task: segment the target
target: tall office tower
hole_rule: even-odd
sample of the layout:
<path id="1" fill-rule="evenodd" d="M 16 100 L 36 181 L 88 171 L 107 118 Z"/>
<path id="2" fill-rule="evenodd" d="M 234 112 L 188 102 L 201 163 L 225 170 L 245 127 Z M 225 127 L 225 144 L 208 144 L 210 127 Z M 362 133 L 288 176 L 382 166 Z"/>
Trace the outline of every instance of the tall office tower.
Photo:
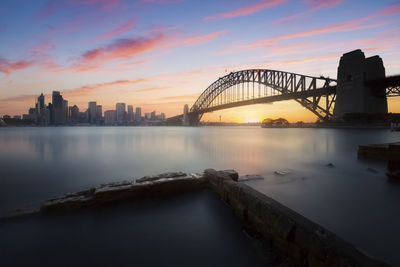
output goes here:
<path id="1" fill-rule="evenodd" d="M 37 113 L 41 113 L 40 112 L 44 107 L 45 109 L 45 95 L 44 97 L 43 92 L 37 99 Z"/>
<path id="2" fill-rule="evenodd" d="M 127 110 L 128 110 L 127 117 L 128 121 L 133 121 L 134 118 L 133 107 L 132 105 L 128 105 Z"/>
<path id="3" fill-rule="evenodd" d="M 97 122 L 98 122 L 102 121 L 103 117 L 102 109 L 102 105 L 97 105 L 96 108 L 96 118 Z"/>
<path id="4" fill-rule="evenodd" d="M 96 102 L 89 102 L 88 105 L 88 111 L 87 109 L 88 115 L 88 121 L 91 125 L 92 124 L 96 123 L 96 106 L 97 106 Z"/>
<path id="5" fill-rule="evenodd" d="M 121 122 L 125 121 L 125 116 L 126 118 L 125 112 L 126 114 L 126 108 L 125 103 L 116 103 L 116 118 L 117 122 Z"/>
<path id="6" fill-rule="evenodd" d="M 140 121 L 141 119 L 141 115 L 142 117 L 141 112 L 141 108 L 140 107 L 136 107 L 135 118 L 136 121 Z"/>
<path id="7" fill-rule="evenodd" d="M 51 108 L 52 116 L 51 115 L 52 120 L 51 123 L 56 124 L 61 124 L 65 123 L 66 118 L 66 114 L 64 105 L 64 100 L 62 96 L 59 91 L 53 91 L 52 96 L 52 110 Z"/>
<path id="8" fill-rule="evenodd" d="M 68 118 L 68 101 L 67 100 L 63 100 L 63 109 L 65 116 L 65 118 Z"/>
<path id="9" fill-rule="evenodd" d="M 114 110 L 109 110 L 104 112 L 104 116 L 105 124 L 108 125 L 113 125 L 115 123 L 116 119 L 116 111 Z"/>
<path id="10" fill-rule="evenodd" d="M 155 120 L 156 118 L 156 111 L 152 111 L 154 112 L 151 112 L 151 120 Z"/>

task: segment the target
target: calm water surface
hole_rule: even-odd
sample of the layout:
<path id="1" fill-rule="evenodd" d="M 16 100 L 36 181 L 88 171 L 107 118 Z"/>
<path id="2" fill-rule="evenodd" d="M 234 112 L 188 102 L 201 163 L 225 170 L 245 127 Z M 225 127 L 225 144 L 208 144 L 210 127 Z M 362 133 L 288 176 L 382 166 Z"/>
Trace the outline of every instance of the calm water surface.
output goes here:
<path id="1" fill-rule="evenodd" d="M 386 163 L 357 160 L 357 146 L 365 144 L 400 141 L 400 134 L 383 130 L 292 129 L 264 129 L 256 127 L 203 127 L 197 128 L 167 127 L 56 127 L 52 128 L 0 128 L 0 211 L 3 212 L 12 208 L 31 203 L 39 203 L 49 197 L 112 181 L 136 178 L 168 171 L 202 172 L 205 168 L 226 169 L 234 168 L 241 174 L 262 174 L 266 179 L 248 182 L 248 184 L 341 236 L 372 256 L 380 258 L 394 265 L 400 266 L 400 257 L 398 253 L 398 240 L 400 236 L 400 184 L 391 182 L 385 177 Z M 274 170 L 289 170 L 289 174 L 282 176 L 275 175 Z M 331 162 L 335 167 L 326 167 Z"/>

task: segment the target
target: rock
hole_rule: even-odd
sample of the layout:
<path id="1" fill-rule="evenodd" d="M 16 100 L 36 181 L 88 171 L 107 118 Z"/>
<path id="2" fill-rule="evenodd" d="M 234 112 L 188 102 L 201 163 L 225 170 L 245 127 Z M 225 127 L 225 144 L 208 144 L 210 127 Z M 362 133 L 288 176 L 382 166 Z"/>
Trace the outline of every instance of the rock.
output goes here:
<path id="1" fill-rule="evenodd" d="M 245 176 L 240 176 L 238 180 L 238 182 L 241 182 L 255 180 L 262 180 L 265 178 L 259 175 L 243 175 Z"/>
<path id="2" fill-rule="evenodd" d="M 158 180 L 164 178 L 174 178 L 186 176 L 188 174 L 181 172 L 166 172 L 168 173 L 163 173 L 158 175 L 150 176 L 145 176 L 136 180 L 136 183 L 140 183 L 148 181 L 153 181 Z"/>
<path id="3" fill-rule="evenodd" d="M 328 167 L 335 167 L 334 164 L 330 163 L 329 163 L 324 166 Z"/>
<path id="4" fill-rule="evenodd" d="M 288 170 L 277 170 L 273 172 L 275 173 L 274 174 L 282 176 L 289 174 L 291 172 Z"/>

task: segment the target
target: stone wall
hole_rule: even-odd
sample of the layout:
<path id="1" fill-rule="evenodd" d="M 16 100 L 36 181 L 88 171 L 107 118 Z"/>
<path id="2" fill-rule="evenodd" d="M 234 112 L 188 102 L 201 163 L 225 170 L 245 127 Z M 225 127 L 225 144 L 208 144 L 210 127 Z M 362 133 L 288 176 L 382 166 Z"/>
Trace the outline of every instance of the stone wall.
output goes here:
<path id="1" fill-rule="evenodd" d="M 252 227 L 265 238 L 271 240 L 276 247 L 277 247 L 301 266 L 387 266 L 386 264 L 373 260 L 361 253 L 353 246 L 332 233 L 272 199 L 244 184 L 236 182 L 239 176 L 231 171 L 227 172 L 208 169 L 205 174 L 209 186 L 222 197 L 224 201 L 232 207 L 236 215 Z"/>

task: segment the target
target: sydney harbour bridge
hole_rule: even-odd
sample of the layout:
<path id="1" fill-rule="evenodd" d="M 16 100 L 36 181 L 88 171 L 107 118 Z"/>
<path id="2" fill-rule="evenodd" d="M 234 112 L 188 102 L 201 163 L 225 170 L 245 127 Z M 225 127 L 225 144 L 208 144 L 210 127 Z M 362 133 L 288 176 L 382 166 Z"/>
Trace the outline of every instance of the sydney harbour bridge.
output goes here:
<path id="1" fill-rule="evenodd" d="M 324 121 L 329 121 L 333 119 L 339 119 L 349 113 L 387 114 L 387 97 L 400 96 L 400 75 L 386 77 L 382 59 L 378 56 L 366 58 L 362 50 L 356 50 L 343 55 L 340 60 L 337 80 L 322 76 L 316 77 L 282 71 L 266 69 L 250 69 L 232 72 L 225 76 L 220 78 L 210 85 L 199 97 L 189 110 L 186 106 L 183 114 L 171 118 L 167 120 L 182 122 L 183 125 L 198 125 L 204 113 L 231 108 L 287 100 L 294 100 Z"/>

